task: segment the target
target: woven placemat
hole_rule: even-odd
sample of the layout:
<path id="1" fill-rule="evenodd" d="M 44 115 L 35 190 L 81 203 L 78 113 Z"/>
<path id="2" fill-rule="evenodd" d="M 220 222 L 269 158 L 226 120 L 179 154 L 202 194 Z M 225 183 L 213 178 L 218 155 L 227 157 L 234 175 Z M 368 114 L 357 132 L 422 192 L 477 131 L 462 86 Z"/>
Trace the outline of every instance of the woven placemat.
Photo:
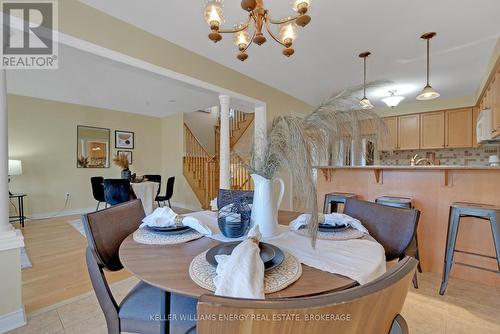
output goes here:
<path id="1" fill-rule="evenodd" d="M 145 244 L 156 245 L 170 245 L 184 243 L 193 240 L 201 238 L 203 235 L 195 230 L 193 229 L 183 233 L 175 234 L 168 234 L 159 232 L 155 232 L 147 229 L 140 228 L 133 233 L 133 238 L 136 242 Z"/>
<path id="2" fill-rule="evenodd" d="M 302 268 L 300 262 L 293 256 L 285 252 L 285 258 L 282 264 L 277 267 L 267 271 L 265 271 L 264 280 L 264 293 L 267 294 L 279 291 L 284 289 L 299 279 L 302 274 Z M 195 257 L 192 261 L 189 268 L 189 273 L 192 280 L 201 287 L 213 292 L 216 288 L 214 283 L 214 279 L 216 275 L 216 267 L 212 266 L 206 259 L 206 252 L 203 252 Z"/>
<path id="3" fill-rule="evenodd" d="M 353 228 L 349 228 L 343 231 L 333 232 L 324 232 L 318 231 L 317 238 L 327 240 L 344 240 L 357 239 L 361 238 L 365 235 L 363 232 Z M 300 235 L 304 236 L 309 237 L 309 233 L 306 227 L 301 229 L 293 231 Z"/>

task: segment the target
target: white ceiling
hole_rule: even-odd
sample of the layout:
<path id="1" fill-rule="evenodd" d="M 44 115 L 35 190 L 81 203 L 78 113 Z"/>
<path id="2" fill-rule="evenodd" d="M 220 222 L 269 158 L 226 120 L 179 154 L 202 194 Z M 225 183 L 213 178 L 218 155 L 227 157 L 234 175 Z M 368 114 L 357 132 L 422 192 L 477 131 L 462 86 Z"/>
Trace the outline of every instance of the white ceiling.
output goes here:
<path id="1" fill-rule="evenodd" d="M 7 78 L 8 93 L 34 97 L 101 108 L 160 117 L 180 112 L 191 112 L 218 104 L 218 97 L 216 93 L 199 88 L 149 72 L 69 47 L 60 44 L 59 51 L 59 70 L 22 70 L 8 71 Z"/>
<path id="2" fill-rule="evenodd" d="M 80 0 L 85 3 L 154 34 L 288 93 L 314 105 L 334 92 L 362 83 L 362 61 L 356 56 L 367 49 L 372 52 L 368 65 L 368 80 L 392 80 L 407 98 L 403 104 L 413 100 L 425 83 L 425 43 L 419 39 L 420 34 L 435 30 L 438 34 L 431 44 L 432 60 L 431 84 L 446 98 L 474 95 L 486 70 L 493 48 L 500 33 L 500 24 L 498 18 L 500 11 L 500 0 L 459 1 L 455 0 L 427 0 L 413 1 L 391 0 L 351 0 L 347 1 L 331 0 L 313 0 L 311 10 L 312 22 L 305 29 L 300 29 L 295 45 L 296 53 L 289 60 L 281 55 L 281 47 L 270 40 L 262 46 L 252 46 L 249 50 L 249 59 L 243 64 L 235 58 L 237 51 L 230 36 L 226 35 L 221 42 L 214 44 L 206 38 L 209 30 L 203 19 L 203 0 L 150 0 L 146 1 L 128 0 Z M 241 9 L 239 0 L 226 0 L 224 9 L 226 20 L 225 26 L 229 27 L 244 20 L 246 13 Z M 264 1 L 275 18 L 293 14 L 289 0 Z M 387 95 L 385 91 L 369 94 L 376 105 L 381 105 L 380 98 Z"/>

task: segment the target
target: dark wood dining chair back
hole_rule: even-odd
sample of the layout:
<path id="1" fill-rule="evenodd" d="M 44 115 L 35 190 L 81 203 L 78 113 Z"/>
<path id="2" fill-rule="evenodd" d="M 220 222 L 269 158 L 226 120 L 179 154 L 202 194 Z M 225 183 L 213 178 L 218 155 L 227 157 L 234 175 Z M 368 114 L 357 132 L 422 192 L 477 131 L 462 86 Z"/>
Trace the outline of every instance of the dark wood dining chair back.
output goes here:
<path id="1" fill-rule="evenodd" d="M 168 202 L 169 207 L 171 207 L 170 199 L 172 198 L 174 189 L 175 177 L 169 177 L 167 181 L 166 191 L 165 196 L 157 196 L 156 201 L 157 199 L 158 205 L 159 206 L 160 206 L 160 202 Z"/>
<path id="2" fill-rule="evenodd" d="M 108 271 L 114 271 L 121 270 L 123 267 L 119 259 L 118 252 L 120 246 L 124 239 L 138 228 L 145 216 L 144 210 L 141 201 L 137 199 L 103 210 L 84 215 L 82 220 L 88 242 L 88 246 L 96 257 L 98 264 Z"/>
<path id="3" fill-rule="evenodd" d="M 101 202 L 105 202 L 104 191 L 104 178 L 99 176 L 95 177 L 90 177 L 92 191 L 94 199 L 98 202 L 96 209 L 97 211 L 99 208 L 99 206 Z"/>
<path id="4" fill-rule="evenodd" d="M 344 209 L 344 213 L 361 221 L 363 225 L 367 228 L 371 236 L 376 240 L 384 247 L 387 261 L 390 261 L 404 257 L 406 250 L 414 238 L 420 214 L 420 210 L 406 208 L 392 207 L 356 199 L 347 199 Z"/>
<path id="5" fill-rule="evenodd" d="M 364 285 L 342 291 L 316 296 L 288 299 L 256 300 L 221 297 L 213 295 L 202 295 L 197 306 L 198 312 L 197 334 L 233 334 L 237 333 L 254 334 L 267 333 L 300 334 L 304 333 L 315 334 L 331 333 L 404 334 L 408 333 L 408 327 L 403 317 L 400 315 L 417 262 L 414 258 L 406 257 L 381 277 Z M 225 321 L 213 321 L 227 316 L 231 320 Z M 274 321 L 276 316 L 280 316 L 282 320 Z"/>
<path id="6" fill-rule="evenodd" d="M 156 197 L 160 195 L 161 187 L 161 175 L 147 174 L 149 175 L 144 175 L 144 178 L 151 182 L 155 182 L 159 184 L 157 192 Z"/>
<path id="7" fill-rule="evenodd" d="M 126 179 L 104 179 L 104 194 L 106 203 L 110 205 L 115 205 L 123 203 L 135 198 L 131 189 L 130 181 Z"/>
<path id="8" fill-rule="evenodd" d="M 147 333 L 165 333 L 169 322 L 165 319 L 168 312 L 169 294 L 157 288 L 151 286 L 143 282 L 139 282 L 127 295 L 120 304 L 117 303 L 110 289 L 103 270 L 115 272 L 124 268 L 119 258 L 119 248 L 124 239 L 138 228 L 145 215 L 141 200 L 134 200 L 99 211 L 87 214 L 82 217 L 85 232 L 88 242 L 86 253 L 86 261 L 92 285 L 99 303 L 106 319 L 109 334 L 118 334 L 122 332 Z M 151 315 L 162 317 L 152 321 Z"/>

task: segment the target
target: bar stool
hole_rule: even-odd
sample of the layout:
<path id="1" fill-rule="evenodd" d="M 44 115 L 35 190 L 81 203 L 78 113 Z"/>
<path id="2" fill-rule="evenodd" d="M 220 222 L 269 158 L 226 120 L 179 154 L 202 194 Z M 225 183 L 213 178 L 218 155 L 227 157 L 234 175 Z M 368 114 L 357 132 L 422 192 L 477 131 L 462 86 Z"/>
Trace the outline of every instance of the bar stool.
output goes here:
<path id="1" fill-rule="evenodd" d="M 379 204 L 388 206 L 406 208 L 413 208 L 413 201 L 411 198 L 396 196 L 382 196 L 375 199 L 375 202 Z M 419 256 L 418 245 L 418 238 L 416 233 L 415 236 L 405 252 L 407 256 L 408 255 L 413 257 L 419 261 L 417 265 L 418 272 L 422 273 Z M 413 280 L 413 284 L 415 288 L 418 288 L 418 283 L 417 276 L 416 273 Z"/>
<path id="2" fill-rule="evenodd" d="M 331 192 L 333 193 L 328 193 L 325 195 L 324 204 L 324 208 L 323 212 L 324 214 L 328 214 L 334 212 L 338 212 L 338 204 L 343 203 L 341 204 L 345 204 L 346 200 L 349 198 L 356 198 L 357 194 L 351 193 Z"/>
<path id="3" fill-rule="evenodd" d="M 445 252 L 445 256 L 443 274 L 441 286 L 439 291 L 440 295 L 444 295 L 448 284 L 449 276 L 453 262 L 453 257 L 455 252 L 463 253 L 497 260 L 498 270 L 494 270 L 478 266 L 457 262 L 454 263 L 477 269 L 484 270 L 500 274 L 500 229 L 498 223 L 498 219 L 500 212 L 500 206 L 471 203 L 456 202 L 451 205 L 449 217 L 447 238 Z M 455 249 L 456 241 L 458 233 L 460 221 L 461 217 L 473 217 L 490 221 L 494 244 L 495 245 L 496 257 Z"/>

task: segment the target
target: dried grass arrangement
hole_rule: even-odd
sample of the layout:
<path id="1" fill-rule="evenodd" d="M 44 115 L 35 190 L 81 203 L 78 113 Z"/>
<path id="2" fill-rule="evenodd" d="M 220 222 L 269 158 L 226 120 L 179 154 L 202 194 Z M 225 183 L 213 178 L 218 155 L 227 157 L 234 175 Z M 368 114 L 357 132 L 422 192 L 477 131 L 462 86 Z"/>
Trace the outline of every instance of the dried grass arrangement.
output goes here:
<path id="1" fill-rule="evenodd" d="M 388 138 L 388 130 L 382 119 L 371 110 L 360 110 L 358 93 L 364 86 L 359 86 L 344 91 L 331 97 L 324 102 L 309 115 L 290 115 L 277 117 L 273 120 L 272 125 L 267 134 L 262 136 L 262 140 L 266 143 L 264 151 L 257 153 L 253 150 L 248 168 L 251 173 L 258 174 L 268 179 L 272 179 L 281 170 L 286 168 L 290 173 L 295 193 L 303 201 L 306 212 L 311 214 L 308 230 L 314 247 L 319 224 L 315 174 L 314 167 L 320 165 L 329 165 L 336 161 L 338 153 L 337 147 L 340 141 L 347 140 L 361 147 L 362 136 L 368 133 L 378 141 L 384 143 Z M 367 84 L 366 89 L 375 89 L 388 83 L 379 81 Z"/>
<path id="2" fill-rule="evenodd" d="M 113 161 L 115 165 L 119 167 L 123 170 L 128 170 L 129 168 L 129 164 L 128 157 L 124 154 L 118 154 L 114 156 Z"/>
<path id="3" fill-rule="evenodd" d="M 77 160 L 78 166 L 82 168 L 87 168 L 89 164 L 89 158 L 82 155 L 79 156 Z"/>

